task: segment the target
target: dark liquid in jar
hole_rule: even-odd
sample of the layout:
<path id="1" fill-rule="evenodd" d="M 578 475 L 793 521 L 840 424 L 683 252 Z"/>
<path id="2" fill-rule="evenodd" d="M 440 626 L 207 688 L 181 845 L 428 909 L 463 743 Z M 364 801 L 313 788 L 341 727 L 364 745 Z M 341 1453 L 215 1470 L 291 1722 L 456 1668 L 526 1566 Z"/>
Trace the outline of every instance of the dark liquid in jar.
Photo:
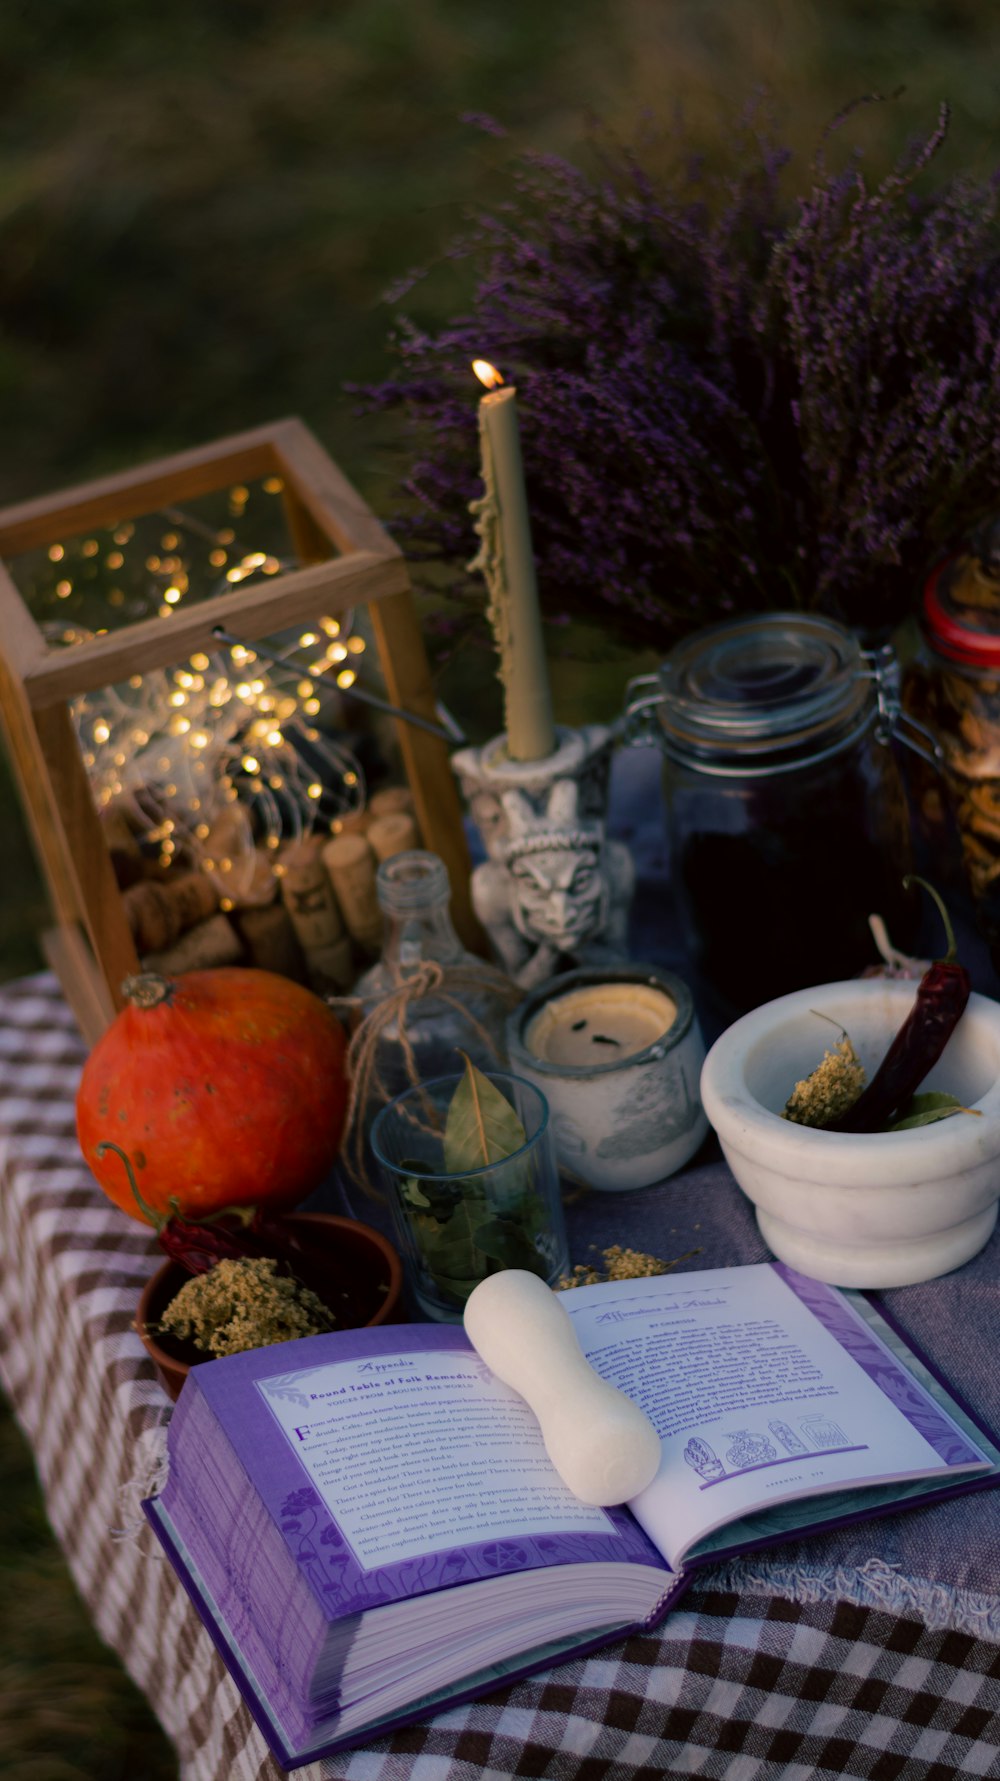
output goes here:
<path id="1" fill-rule="evenodd" d="M 906 950 L 915 943 L 919 901 L 901 885 L 910 863 L 905 809 L 892 755 L 878 748 L 882 760 L 855 761 L 853 771 L 842 762 L 742 784 L 728 796 L 717 788 L 704 794 L 692 785 L 673 791 L 672 874 L 689 943 L 703 977 L 741 1012 L 798 988 L 853 977 L 879 958 L 868 923 L 869 914 L 880 913 L 896 946 Z"/>

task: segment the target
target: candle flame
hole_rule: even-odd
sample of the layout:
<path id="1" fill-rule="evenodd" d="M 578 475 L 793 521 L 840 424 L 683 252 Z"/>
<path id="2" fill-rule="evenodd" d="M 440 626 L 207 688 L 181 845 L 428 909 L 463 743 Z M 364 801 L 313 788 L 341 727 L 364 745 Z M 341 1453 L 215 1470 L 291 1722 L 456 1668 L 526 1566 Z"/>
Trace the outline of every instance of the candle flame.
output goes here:
<path id="1" fill-rule="evenodd" d="M 504 380 L 500 372 L 489 362 L 483 359 L 474 359 L 472 363 L 472 368 L 479 381 L 488 389 L 493 389 L 503 384 Z"/>

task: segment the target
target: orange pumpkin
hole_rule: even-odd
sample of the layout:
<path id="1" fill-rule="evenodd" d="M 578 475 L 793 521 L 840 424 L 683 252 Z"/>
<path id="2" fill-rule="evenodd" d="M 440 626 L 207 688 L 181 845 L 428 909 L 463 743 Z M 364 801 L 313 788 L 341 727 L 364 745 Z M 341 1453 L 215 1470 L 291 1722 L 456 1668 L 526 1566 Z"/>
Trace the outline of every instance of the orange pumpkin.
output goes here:
<path id="1" fill-rule="evenodd" d="M 143 1201 L 159 1216 L 175 1210 L 195 1220 L 232 1205 L 252 1204 L 277 1209 L 296 1205 L 322 1181 L 337 1153 L 347 1108 L 346 1039 L 339 1022 L 322 1000 L 291 980 L 258 969 L 195 970 L 173 981 L 151 972 L 128 979 L 122 988 L 128 1002 L 95 1046 L 84 1068 L 77 1096 L 77 1131 L 84 1157 L 107 1195 L 134 1218 L 143 1216 L 131 1192 L 121 1160 L 111 1151 L 97 1155 L 101 1141 L 114 1141 L 131 1156 Z"/>

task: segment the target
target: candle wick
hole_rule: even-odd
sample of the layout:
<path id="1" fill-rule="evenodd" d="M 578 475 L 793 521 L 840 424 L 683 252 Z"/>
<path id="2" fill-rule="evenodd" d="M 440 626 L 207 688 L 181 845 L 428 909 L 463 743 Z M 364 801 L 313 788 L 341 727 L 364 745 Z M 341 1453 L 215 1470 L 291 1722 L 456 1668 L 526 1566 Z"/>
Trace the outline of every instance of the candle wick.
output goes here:
<path id="1" fill-rule="evenodd" d="M 617 1038 L 599 1034 L 594 1034 L 590 1036 L 593 1043 L 619 1047 L 621 1042 Z"/>
<path id="2" fill-rule="evenodd" d="M 572 1024 L 572 1032 L 577 1032 L 585 1029 L 587 1023 L 586 1019 L 582 1019 Z"/>

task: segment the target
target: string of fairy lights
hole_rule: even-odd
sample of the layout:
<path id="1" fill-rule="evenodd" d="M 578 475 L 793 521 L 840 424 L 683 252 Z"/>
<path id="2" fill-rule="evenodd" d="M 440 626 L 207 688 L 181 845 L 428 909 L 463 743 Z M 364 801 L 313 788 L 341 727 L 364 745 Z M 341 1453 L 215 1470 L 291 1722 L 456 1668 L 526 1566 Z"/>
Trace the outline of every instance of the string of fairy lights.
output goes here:
<path id="1" fill-rule="evenodd" d="M 346 815 L 364 806 L 364 775 L 357 759 L 318 724 L 325 700 L 354 686 L 366 645 L 349 615 L 320 617 L 313 627 L 275 640 L 274 649 L 228 639 L 213 651 L 198 650 L 173 669 L 151 671 L 76 699 L 70 706 L 98 810 L 119 815 L 165 866 L 182 857 L 211 876 L 225 909 L 268 901 L 283 870 L 280 851 L 318 830 L 338 833 Z M 110 628 L 56 616 L 52 605 L 75 599 L 87 619 L 100 618 L 102 600 L 126 623 L 154 614 L 166 620 L 193 594 L 207 599 L 255 578 L 277 574 L 294 564 L 265 549 L 235 553 L 235 528 L 209 526 L 196 515 L 170 510 L 158 547 L 144 555 L 142 587 L 96 586 L 95 570 L 115 578 L 138 534 L 132 522 L 114 528 L 104 555 L 99 537 L 48 546 L 46 636 L 70 647 Z M 251 492 L 239 485 L 228 496 L 231 515 L 242 516 Z M 192 534 L 207 548 L 196 566 L 188 539 Z M 262 485 L 267 494 L 281 492 L 280 478 L 270 478 Z"/>

